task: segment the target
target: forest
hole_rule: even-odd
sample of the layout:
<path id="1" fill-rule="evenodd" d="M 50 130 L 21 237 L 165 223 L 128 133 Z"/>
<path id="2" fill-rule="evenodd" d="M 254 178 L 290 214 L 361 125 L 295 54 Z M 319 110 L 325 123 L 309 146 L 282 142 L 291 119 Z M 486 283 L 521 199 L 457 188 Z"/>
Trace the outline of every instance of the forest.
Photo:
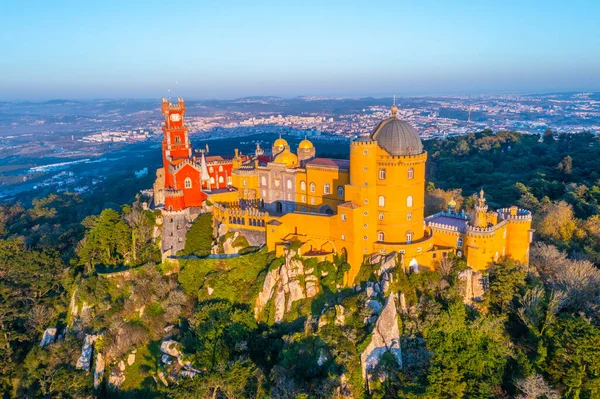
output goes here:
<path id="1" fill-rule="evenodd" d="M 144 199 L 127 188 L 119 197 L 54 194 L 25 203 L 0 204 L 0 390 L 5 398 L 484 398 L 594 399 L 600 395 L 600 139 L 591 133 L 532 135 L 486 131 L 424 143 L 429 155 L 427 176 L 426 215 L 445 209 L 452 198 L 464 209 L 472 208 L 477 191 L 484 189 L 491 209 L 516 204 L 533 212 L 534 241 L 528 266 L 504 258 L 491 265 L 486 273 L 489 284 L 481 300 L 465 303 L 460 275 L 467 267 L 463 258 L 450 256 L 436 270 L 410 274 L 397 269 L 387 292 L 402 293 L 406 303 L 398 312 L 401 358 L 386 352 L 369 378 L 362 377 L 361 356 L 374 334 L 373 309 L 388 307 L 383 288 L 377 290 L 376 270 L 365 263 L 354 286 L 343 288 L 344 260 L 307 262 L 302 266 L 315 272 L 316 295 L 297 299 L 278 317 L 272 300 L 261 302 L 263 286 L 286 261 L 263 249 L 230 259 L 205 258 L 213 243 L 210 217 L 200 216 L 189 230 L 184 255 L 178 263 L 160 262 L 160 212 L 145 209 Z M 80 358 L 86 343 L 93 347 L 93 360 Z M 56 336 L 47 340 L 48 328 L 55 328 Z"/>

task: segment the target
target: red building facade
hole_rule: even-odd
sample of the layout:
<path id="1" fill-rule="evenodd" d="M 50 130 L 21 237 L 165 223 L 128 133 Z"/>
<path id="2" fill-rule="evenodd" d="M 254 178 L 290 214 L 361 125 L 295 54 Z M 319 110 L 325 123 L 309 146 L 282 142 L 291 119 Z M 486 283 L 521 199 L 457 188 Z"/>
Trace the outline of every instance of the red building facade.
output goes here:
<path id="1" fill-rule="evenodd" d="M 233 164 L 233 157 L 229 158 L 218 156 L 206 157 L 203 149 L 199 157 L 194 156 L 193 150 L 188 134 L 188 128 L 183 121 L 186 110 L 184 100 L 179 98 L 176 104 L 169 103 L 167 99 L 163 98 L 161 108 L 165 121 L 162 129 L 164 134 L 162 145 L 164 183 L 155 185 L 155 201 L 157 206 L 163 205 L 167 211 L 180 211 L 189 207 L 200 207 L 212 192 L 228 189 L 231 184 L 231 176 Z M 160 171 L 156 176 L 160 176 Z"/>

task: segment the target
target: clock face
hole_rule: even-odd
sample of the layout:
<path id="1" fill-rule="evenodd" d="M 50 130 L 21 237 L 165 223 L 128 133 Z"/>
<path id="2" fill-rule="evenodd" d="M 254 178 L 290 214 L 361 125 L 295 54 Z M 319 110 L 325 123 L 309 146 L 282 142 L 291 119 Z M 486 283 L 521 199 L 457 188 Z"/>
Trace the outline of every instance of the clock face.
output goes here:
<path id="1" fill-rule="evenodd" d="M 170 120 L 173 122 L 179 122 L 181 119 L 181 115 L 178 113 L 174 113 L 170 115 Z"/>

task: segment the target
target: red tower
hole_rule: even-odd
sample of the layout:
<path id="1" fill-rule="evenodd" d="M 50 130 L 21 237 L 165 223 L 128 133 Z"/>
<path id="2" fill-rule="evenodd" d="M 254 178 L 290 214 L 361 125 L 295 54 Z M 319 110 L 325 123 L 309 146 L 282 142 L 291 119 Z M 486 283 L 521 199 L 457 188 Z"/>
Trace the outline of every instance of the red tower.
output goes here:
<path id="1" fill-rule="evenodd" d="M 188 135 L 188 128 L 184 123 L 185 105 L 183 99 L 179 98 L 177 104 L 170 104 L 166 98 L 162 98 L 162 112 L 165 119 L 165 124 L 163 127 L 164 138 L 162 143 L 163 157 L 163 165 L 167 171 L 170 163 L 174 163 L 178 160 L 186 159 L 190 159 L 192 155 L 192 150 Z M 165 187 L 173 187 L 173 182 L 168 173 L 166 173 Z"/>

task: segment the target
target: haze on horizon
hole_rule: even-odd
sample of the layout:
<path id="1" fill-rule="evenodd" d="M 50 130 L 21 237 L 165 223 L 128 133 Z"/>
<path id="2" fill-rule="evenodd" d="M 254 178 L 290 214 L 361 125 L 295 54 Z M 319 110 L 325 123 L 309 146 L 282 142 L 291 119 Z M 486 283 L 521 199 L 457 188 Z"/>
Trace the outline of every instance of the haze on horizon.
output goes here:
<path id="1" fill-rule="evenodd" d="M 377 4 L 357 1 L 249 2 L 238 1 L 120 2 L 110 0 L 89 2 L 60 1 L 25 4 L 13 2 L 4 5 L 0 18 L 0 100 L 86 99 L 97 98 L 157 98 L 171 93 L 189 98 L 231 98 L 256 95 L 293 96 L 368 96 L 503 93 L 571 91 L 600 91 L 600 3 L 596 1 L 549 2 L 545 1 L 463 2 L 432 1 L 382 1 Z"/>

